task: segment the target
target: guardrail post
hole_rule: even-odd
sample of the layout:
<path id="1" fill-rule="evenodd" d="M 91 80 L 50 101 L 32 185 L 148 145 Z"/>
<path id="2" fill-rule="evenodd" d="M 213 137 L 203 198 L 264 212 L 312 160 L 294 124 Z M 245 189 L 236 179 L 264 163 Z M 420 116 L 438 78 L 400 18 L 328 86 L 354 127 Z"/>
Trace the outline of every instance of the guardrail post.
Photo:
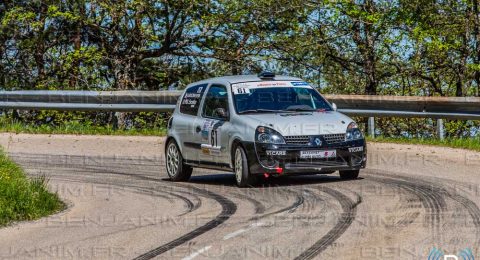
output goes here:
<path id="1" fill-rule="evenodd" d="M 375 118 L 373 117 L 369 117 L 368 120 L 368 133 L 371 138 L 374 138 L 375 136 Z"/>
<path id="2" fill-rule="evenodd" d="M 443 119 L 437 119 L 437 136 L 438 136 L 440 140 L 444 140 L 445 138 L 444 128 Z"/>

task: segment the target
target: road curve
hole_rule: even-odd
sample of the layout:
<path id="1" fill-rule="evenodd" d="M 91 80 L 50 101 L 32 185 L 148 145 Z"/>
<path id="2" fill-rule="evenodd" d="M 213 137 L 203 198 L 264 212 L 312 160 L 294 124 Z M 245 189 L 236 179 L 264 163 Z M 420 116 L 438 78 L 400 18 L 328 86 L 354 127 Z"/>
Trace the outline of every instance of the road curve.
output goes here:
<path id="1" fill-rule="evenodd" d="M 369 144 L 369 165 L 358 180 L 342 181 L 337 175 L 289 177 L 270 179 L 260 186 L 246 189 L 235 188 L 233 174 L 206 170 L 196 170 L 189 183 L 172 183 L 166 179 L 163 160 L 163 137 L 116 137 L 28 135 L 0 134 L 0 143 L 13 159 L 26 169 L 27 173 L 33 176 L 46 175 L 50 181 L 50 189 L 59 193 L 69 206 L 65 211 L 36 221 L 19 223 L 0 229 L 0 259 L 235 259 L 426 259 L 432 249 L 436 248 L 445 254 L 456 254 L 465 249 L 471 249 L 476 257 L 480 252 L 480 198 L 480 153 L 456 149 L 386 144 Z"/>

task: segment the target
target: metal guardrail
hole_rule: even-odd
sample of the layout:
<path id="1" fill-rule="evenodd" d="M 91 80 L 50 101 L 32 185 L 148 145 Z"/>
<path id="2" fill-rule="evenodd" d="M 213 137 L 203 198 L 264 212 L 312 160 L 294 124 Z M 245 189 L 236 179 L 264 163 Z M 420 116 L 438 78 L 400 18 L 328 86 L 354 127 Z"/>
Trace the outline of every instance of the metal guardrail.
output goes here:
<path id="1" fill-rule="evenodd" d="M 0 91 L 0 108 L 5 109 L 38 110 L 78 111 L 107 111 L 130 112 L 168 112 L 174 109 L 176 102 L 182 91 L 104 91 L 100 92 L 90 91 Z"/>
<path id="2" fill-rule="evenodd" d="M 326 95 L 326 99 L 337 104 L 339 108 L 345 109 L 366 110 L 402 111 L 434 113 L 441 113 L 446 114 L 451 113 L 480 115 L 480 97 L 429 97 L 407 96 L 378 96 L 356 95 Z"/>
<path id="3" fill-rule="evenodd" d="M 422 118 L 445 119 L 472 120 L 480 120 L 480 114 L 466 113 L 461 113 L 439 112 L 425 112 L 405 111 L 383 110 L 346 109 L 338 109 L 338 111 L 351 116 L 370 117 L 390 117 L 413 118 Z"/>
<path id="4" fill-rule="evenodd" d="M 175 104 L 107 104 L 85 103 L 58 103 L 36 102 L 0 102 L 0 108 L 3 109 L 34 110 L 46 110 L 69 111 L 107 111 L 130 112 L 170 112 L 175 108 Z"/>
<path id="5" fill-rule="evenodd" d="M 165 112 L 172 111 L 182 91 L 51 91 L 0 91 L 0 109 L 41 110 L 80 111 L 106 111 L 129 112 Z M 389 96 L 341 95 L 324 95 L 330 102 L 336 103 L 339 111 L 351 116 L 369 117 L 369 134 L 374 136 L 374 117 L 433 118 L 437 119 L 438 134 L 442 139 L 443 133 L 443 123 L 440 119 L 480 120 L 480 97 L 435 97 Z"/>
<path id="6" fill-rule="evenodd" d="M 106 111 L 119 111 L 123 112 L 140 111 L 165 112 L 173 109 L 182 91 L 54 91 L 0 91 L 0 109 L 57 110 Z M 355 95 L 324 95 L 331 102 L 336 103 L 340 111 L 350 115 L 358 116 L 395 117 L 415 117 L 438 118 L 471 119 L 480 119 L 480 97 L 427 97 L 405 96 L 377 96 Z"/>
<path id="7" fill-rule="evenodd" d="M 38 91 L 0 91 L 0 102 L 20 102 L 43 103 L 81 103 L 104 104 L 175 104 L 182 91 L 45 91 L 42 90 Z"/>

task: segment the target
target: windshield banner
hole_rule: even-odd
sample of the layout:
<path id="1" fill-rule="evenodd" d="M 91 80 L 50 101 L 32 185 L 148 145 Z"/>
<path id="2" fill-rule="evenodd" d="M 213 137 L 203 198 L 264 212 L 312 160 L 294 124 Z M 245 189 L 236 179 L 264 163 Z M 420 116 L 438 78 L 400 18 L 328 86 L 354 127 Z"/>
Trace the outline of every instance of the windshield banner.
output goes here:
<path id="1" fill-rule="evenodd" d="M 248 82 L 232 84 L 232 88 L 233 92 L 235 95 L 240 94 L 249 94 L 251 89 L 262 88 L 286 87 L 300 87 L 311 88 L 307 82 L 298 81 L 294 82 L 288 81 L 260 81 L 258 82 Z"/>

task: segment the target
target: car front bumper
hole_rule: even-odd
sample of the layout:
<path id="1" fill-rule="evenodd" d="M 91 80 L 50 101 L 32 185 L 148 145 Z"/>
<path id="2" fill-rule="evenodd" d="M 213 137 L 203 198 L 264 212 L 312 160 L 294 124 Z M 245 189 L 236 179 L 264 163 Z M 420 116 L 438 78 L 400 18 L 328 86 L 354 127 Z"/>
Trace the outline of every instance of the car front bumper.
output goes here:
<path id="1" fill-rule="evenodd" d="M 365 139 L 349 141 L 333 144 L 327 144 L 320 147 L 313 147 L 309 145 L 290 145 L 286 144 L 282 145 L 265 144 L 250 142 L 245 142 L 242 144 L 247 152 L 248 161 L 251 174 L 271 174 L 275 175 L 290 174 L 312 174 L 331 173 L 338 170 L 358 170 L 366 167 L 367 159 L 367 149 Z M 330 158 L 300 158 L 301 151 L 335 151 L 337 156 Z"/>

